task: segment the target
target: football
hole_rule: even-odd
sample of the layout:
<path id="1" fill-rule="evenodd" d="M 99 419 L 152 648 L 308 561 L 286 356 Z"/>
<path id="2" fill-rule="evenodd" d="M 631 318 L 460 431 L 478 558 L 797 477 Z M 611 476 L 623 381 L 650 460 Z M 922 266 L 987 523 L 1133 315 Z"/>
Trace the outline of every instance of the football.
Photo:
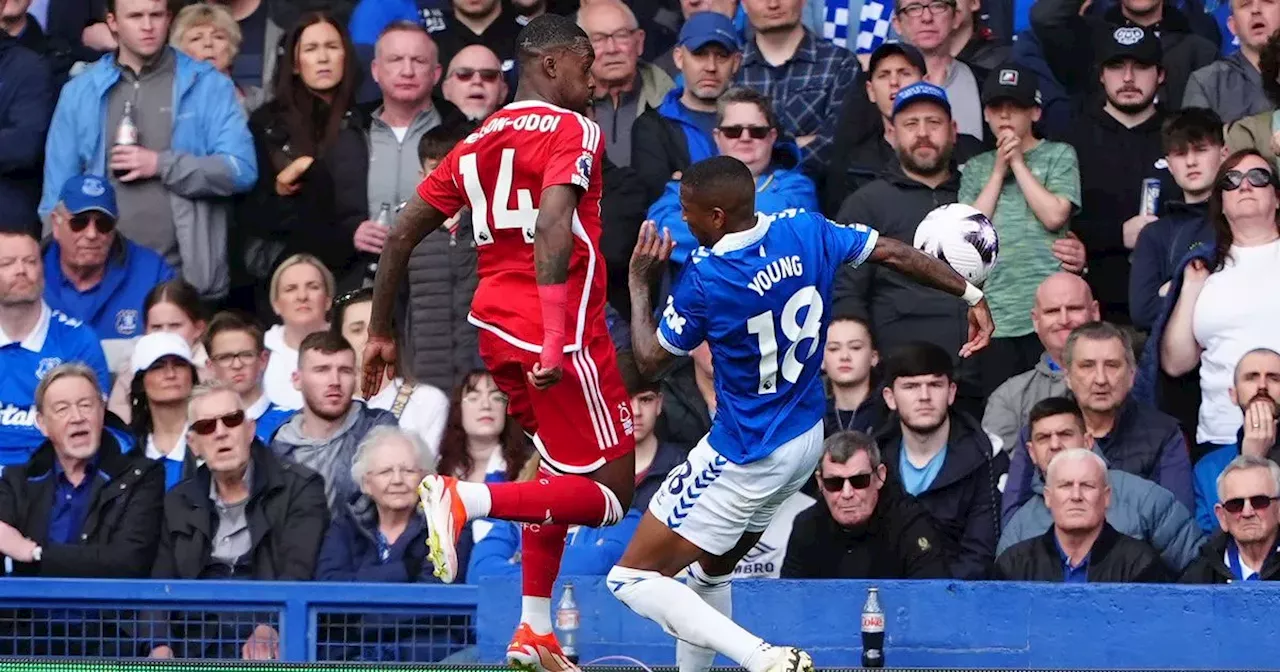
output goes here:
<path id="1" fill-rule="evenodd" d="M 940 206 L 929 213 L 918 226 L 914 238 L 915 248 L 948 264 L 968 281 L 978 287 L 982 287 L 997 262 L 999 247 L 998 235 L 994 226 L 987 216 L 972 206 L 958 203 Z"/>

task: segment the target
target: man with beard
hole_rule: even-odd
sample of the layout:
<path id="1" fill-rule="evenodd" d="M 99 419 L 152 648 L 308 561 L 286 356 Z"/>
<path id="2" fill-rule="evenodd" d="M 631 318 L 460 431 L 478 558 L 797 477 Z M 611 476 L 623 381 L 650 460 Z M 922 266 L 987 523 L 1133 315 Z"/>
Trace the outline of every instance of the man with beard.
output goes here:
<path id="1" fill-rule="evenodd" d="M 1097 49 L 1099 76 L 1106 99 L 1084 111 L 1062 139 L 1075 147 L 1079 162 L 1082 208 L 1071 225 L 1087 248 L 1090 269 L 1087 278 L 1100 304 L 1103 319 L 1120 324 L 1129 324 L 1129 258 L 1143 228 L 1165 214 L 1164 203 L 1181 193 L 1167 167 L 1161 132 L 1164 117 L 1155 104 L 1160 85 L 1165 79 L 1160 38 L 1152 31 L 1136 27 L 1119 28 Z M 1159 196 L 1154 209 L 1145 212 L 1144 180 L 1160 180 Z"/>
<path id="2" fill-rule="evenodd" d="M 884 399 L 890 410 L 895 412 L 897 421 L 877 437 L 878 444 L 884 447 L 884 462 L 895 485 L 928 510 L 941 540 L 951 576 L 958 579 L 979 580 L 989 576 L 1000 530 L 998 480 L 1010 464 L 1004 452 L 993 451 L 989 438 L 973 417 L 953 409 L 956 393 L 951 354 L 930 343 L 912 343 L 898 349 L 886 359 Z"/>
<path id="3" fill-rule="evenodd" d="M 1080 178 L 1075 151 L 1068 145 L 1039 139 L 1032 126 L 1040 118 L 1042 100 L 1037 76 L 1030 70 L 1008 62 L 991 72 L 983 86 L 983 113 L 996 138 L 997 148 L 967 161 L 960 187 L 959 202 L 973 205 L 991 219 L 999 232 L 1002 255 L 984 286 L 994 296 L 997 326 L 991 349 L 981 355 L 983 394 L 989 394 L 1008 379 L 1035 366 L 1043 350 L 1031 318 L 1036 289 L 1043 280 L 1061 269 L 1061 261 L 1054 253 L 1055 244 L 1066 237 L 1071 215 L 1080 205 Z"/>
<path id="4" fill-rule="evenodd" d="M 1228 28 L 1235 35 L 1240 47 L 1237 52 L 1195 71 L 1190 78 L 1181 107 L 1206 107 L 1212 109 L 1227 124 L 1247 116 L 1269 111 L 1274 107 L 1264 91 L 1260 68 L 1260 55 L 1266 43 L 1280 27 L 1280 3 L 1275 0 L 1232 0 L 1231 14 L 1227 21 Z"/>
<path id="5" fill-rule="evenodd" d="M 1219 504 L 1218 481 L 1225 468 L 1236 458 L 1242 455 L 1269 459 L 1273 461 L 1280 459 L 1280 446 L 1276 446 L 1278 413 L 1277 402 L 1280 397 L 1280 354 L 1268 348 L 1257 348 L 1245 354 L 1234 369 L 1234 386 L 1229 389 L 1230 399 L 1242 409 L 1244 422 L 1235 444 L 1224 446 L 1203 456 L 1196 464 L 1193 474 L 1195 493 L 1195 512 L 1197 521 L 1206 532 L 1214 532 L 1218 527 L 1218 521 L 1215 517 L 1215 505 Z"/>
<path id="6" fill-rule="evenodd" d="M 1213 507 L 1217 523 L 1223 531 L 1204 545 L 1199 559 L 1183 574 L 1180 581 L 1186 583 L 1231 583 L 1237 581 L 1280 581 L 1280 550 L 1277 546 L 1277 539 L 1280 535 L 1280 507 L 1276 504 L 1280 495 L 1280 469 L 1274 461 L 1258 456 L 1241 455 L 1234 458 L 1217 479 L 1217 494 L 1221 501 Z"/>
<path id="7" fill-rule="evenodd" d="M 28 233 L 0 232 L 0 467 L 25 463 L 44 438 L 36 423 L 36 389 L 44 375 L 62 363 L 79 362 L 89 365 L 97 376 L 99 389 L 111 379 L 104 355 L 95 332 L 89 327 L 59 311 L 53 310 L 42 299 L 44 288 L 44 271 L 38 242 Z"/>

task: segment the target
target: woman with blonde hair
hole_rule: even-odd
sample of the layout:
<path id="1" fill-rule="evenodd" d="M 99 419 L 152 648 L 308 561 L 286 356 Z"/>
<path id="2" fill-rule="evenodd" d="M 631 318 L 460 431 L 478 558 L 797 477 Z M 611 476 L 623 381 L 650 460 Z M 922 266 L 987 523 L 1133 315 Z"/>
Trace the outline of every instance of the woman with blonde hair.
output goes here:
<path id="1" fill-rule="evenodd" d="M 329 330 L 328 315 L 335 291 L 335 277 L 320 260 L 310 254 L 295 254 L 284 260 L 274 271 L 269 288 L 270 303 L 275 314 L 282 322 L 264 333 L 264 342 L 270 354 L 263 382 L 263 389 L 271 403 L 287 410 L 297 410 L 303 406 L 302 394 L 293 387 L 292 376 L 297 369 L 299 354 L 298 349 L 303 339 L 312 332 Z"/>
<path id="2" fill-rule="evenodd" d="M 211 3 L 199 3 L 184 7 L 177 15 L 170 29 L 170 45 L 197 60 L 209 62 L 220 72 L 231 78 L 232 65 L 238 55 L 242 41 L 242 34 L 238 23 L 224 6 Z M 261 87 L 246 86 L 236 83 L 237 97 L 246 112 L 252 112 L 266 101 L 265 93 Z"/>

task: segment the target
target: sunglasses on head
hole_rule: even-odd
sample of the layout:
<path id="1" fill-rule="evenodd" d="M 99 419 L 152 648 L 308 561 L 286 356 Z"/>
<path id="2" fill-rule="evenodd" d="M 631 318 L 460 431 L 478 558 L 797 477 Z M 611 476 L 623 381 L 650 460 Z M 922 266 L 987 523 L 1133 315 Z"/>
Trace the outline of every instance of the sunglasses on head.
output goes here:
<path id="1" fill-rule="evenodd" d="M 819 479 L 824 490 L 834 493 L 842 491 L 846 480 L 852 488 L 856 490 L 862 490 L 867 488 L 871 485 L 872 473 L 868 472 L 853 475 L 845 477 L 835 476 L 821 476 Z"/>
<path id="2" fill-rule="evenodd" d="M 767 126 L 755 126 L 733 125 L 731 126 L 720 126 L 718 130 L 725 136 L 731 139 L 739 139 L 745 131 L 751 139 L 760 140 L 764 139 L 772 129 Z"/>
<path id="3" fill-rule="evenodd" d="M 1274 178 L 1271 172 L 1262 168 L 1253 168 L 1243 172 L 1235 170 L 1227 171 L 1219 183 L 1221 191 L 1233 191 L 1239 188 L 1247 180 L 1252 187 L 1259 188 L 1274 185 Z"/>
<path id="4" fill-rule="evenodd" d="M 200 435 L 210 435 L 216 431 L 218 422 L 221 421 L 224 426 L 229 429 L 240 426 L 245 420 L 246 416 L 244 410 L 239 410 L 222 416 L 199 420 L 192 422 L 190 426 L 191 430 Z"/>
<path id="5" fill-rule="evenodd" d="M 116 223 L 113 219 L 102 213 L 91 212 L 72 215 L 68 221 L 68 225 L 72 232 L 79 233 L 92 224 L 96 229 L 99 234 L 108 234 L 114 230 Z"/>
<path id="6" fill-rule="evenodd" d="M 479 69 L 473 68 L 458 68 L 452 71 L 451 75 L 455 78 L 461 81 L 469 81 L 478 75 L 483 82 L 488 83 L 496 82 L 502 75 L 501 71 L 497 69 L 483 68 Z"/>
<path id="7" fill-rule="evenodd" d="M 1264 495 L 1257 495 L 1245 498 L 1235 498 L 1224 501 L 1222 505 L 1225 510 L 1233 514 L 1237 514 L 1243 511 L 1245 502 L 1249 503 L 1253 510 L 1258 511 L 1263 511 L 1269 508 L 1277 498 Z"/>

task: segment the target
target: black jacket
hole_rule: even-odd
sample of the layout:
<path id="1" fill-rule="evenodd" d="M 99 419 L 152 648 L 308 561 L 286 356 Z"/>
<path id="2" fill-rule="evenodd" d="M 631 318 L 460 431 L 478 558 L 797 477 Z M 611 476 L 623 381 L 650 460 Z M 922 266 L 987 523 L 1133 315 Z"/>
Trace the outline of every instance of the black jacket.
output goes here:
<path id="1" fill-rule="evenodd" d="M 837 579 L 928 579 L 949 577 L 942 541 L 933 526 L 928 512 L 911 498 L 896 493 L 893 487 L 886 485 L 881 491 L 875 509 L 867 523 L 857 528 L 847 528 L 836 523 L 824 501 L 819 501 L 798 515 L 794 522 L 780 576 L 784 578 Z"/>
<path id="2" fill-rule="evenodd" d="M 57 96 L 52 74 L 46 59 L 0 30 L 0 73 L 4 73 L 4 86 L 0 88 L 0 209 L 6 216 L 5 226 L 11 230 L 26 230 L 38 234 L 40 227 L 36 209 L 41 196 L 42 171 L 45 140 Z M 33 19 L 29 19 L 29 32 L 40 27 Z"/>
<path id="3" fill-rule="evenodd" d="M 638 238 L 639 229 L 644 220 L 651 201 L 647 197 L 643 185 L 632 168 L 616 166 L 605 155 L 602 170 L 603 192 L 600 204 L 603 227 L 600 244 L 602 255 L 605 261 L 607 284 L 606 294 L 607 302 L 621 315 L 629 318 L 632 311 L 627 278 L 630 258 Z"/>
<path id="4" fill-rule="evenodd" d="M 1233 575 L 1224 561 L 1224 556 L 1230 536 L 1225 532 L 1220 531 L 1206 542 L 1201 548 L 1199 557 L 1186 569 L 1178 580 L 1180 583 L 1197 584 L 1223 584 L 1236 582 Z M 1280 581 L 1280 546 L 1268 555 L 1259 574 L 1262 581 Z"/>
<path id="5" fill-rule="evenodd" d="M 682 129 L 673 122 L 662 116 L 657 108 L 648 108 L 636 118 L 632 128 L 633 140 L 633 153 L 631 167 L 644 187 L 647 201 L 651 204 L 660 197 L 674 172 L 686 169 L 691 162 L 687 139 Z"/>
<path id="6" fill-rule="evenodd" d="M 1000 532 L 1000 493 L 996 484 L 1009 467 L 1005 451 L 994 451 L 989 439 L 976 420 L 965 414 L 952 411 L 945 459 L 934 482 L 915 498 L 932 516 L 933 524 L 942 537 L 950 574 L 959 579 L 984 579 L 989 574 Z M 901 487 L 899 464 L 902 440 L 901 424 L 895 416 L 892 423 L 877 438 L 890 476 L 886 487 Z"/>
<path id="7" fill-rule="evenodd" d="M 1156 583 L 1172 581 L 1172 577 L 1155 550 L 1145 542 L 1119 533 L 1109 523 L 1105 523 L 1089 554 L 1087 577 L 1088 583 Z M 996 559 L 995 578 L 999 580 L 1024 581 L 1064 582 L 1064 568 L 1055 538 L 1054 527 L 1050 528 L 1044 535 L 1025 540 L 1009 548 Z"/>
<path id="8" fill-rule="evenodd" d="M 252 540 L 245 578 L 260 580 L 310 580 L 313 576 L 319 549 L 329 521 L 323 481 L 318 474 L 296 463 L 283 462 L 255 438 L 252 448 L 252 481 L 246 515 Z M 181 483 L 166 495 L 159 551 L 152 573 L 153 578 L 197 579 L 223 575 L 210 572 L 212 542 L 219 519 L 210 495 L 211 474 L 207 466 L 202 466 L 195 477 Z"/>
<path id="9" fill-rule="evenodd" d="M 42 560 L 37 563 L 14 563 L 14 574 L 33 576 L 99 578 L 145 578 L 156 554 L 165 482 L 163 465 L 150 459 L 121 454 L 118 441 L 104 429 L 97 455 L 97 473 L 89 496 L 90 502 L 78 544 L 63 544 L 48 542 L 48 531 L 56 482 L 54 474 L 56 456 L 52 444 L 45 440 L 25 465 L 6 467 L 0 480 L 0 519 L 42 546 Z"/>

